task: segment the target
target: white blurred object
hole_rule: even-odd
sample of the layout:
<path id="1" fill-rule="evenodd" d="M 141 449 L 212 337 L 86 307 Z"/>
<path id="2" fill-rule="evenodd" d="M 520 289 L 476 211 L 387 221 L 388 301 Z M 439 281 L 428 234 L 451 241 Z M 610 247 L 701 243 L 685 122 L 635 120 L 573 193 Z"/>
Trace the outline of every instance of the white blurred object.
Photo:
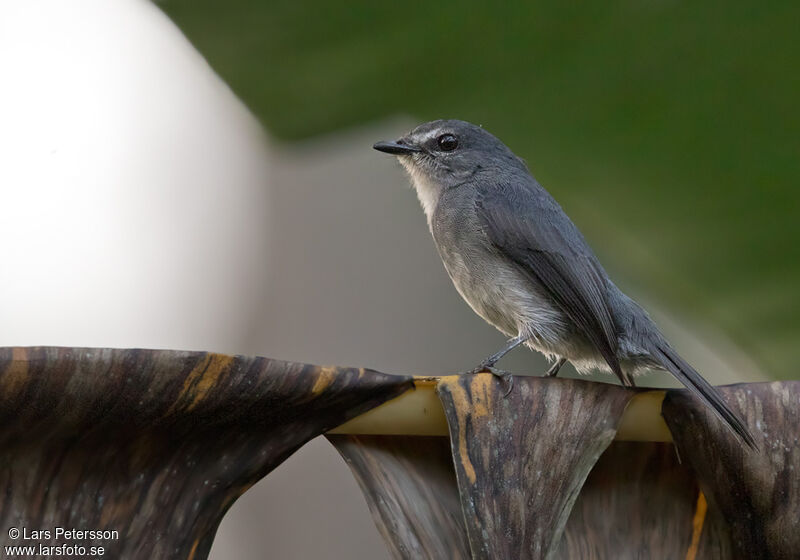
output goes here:
<path id="1" fill-rule="evenodd" d="M 0 345 L 60 345 L 196 349 L 234 352 L 247 350 L 245 341 L 259 312 L 255 303 L 266 290 L 268 207 L 266 141 L 259 124 L 176 28 L 154 5 L 141 0 L 55 0 L 0 3 L 0 248 Z"/>

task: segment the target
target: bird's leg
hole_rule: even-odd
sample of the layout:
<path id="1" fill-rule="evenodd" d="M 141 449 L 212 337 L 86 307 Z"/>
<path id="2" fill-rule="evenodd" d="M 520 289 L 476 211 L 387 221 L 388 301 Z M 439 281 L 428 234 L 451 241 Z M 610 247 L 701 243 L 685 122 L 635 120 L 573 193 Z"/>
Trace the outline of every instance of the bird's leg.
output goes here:
<path id="1" fill-rule="evenodd" d="M 520 335 L 509 340 L 506 346 L 488 357 L 472 370 L 468 373 L 473 373 L 475 374 L 494 369 L 494 365 L 503 357 L 512 350 L 524 342 L 529 337 L 526 335 Z"/>
<path id="2" fill-rule="evenodd" d="M 513 387 L 513 376 L 510 372 L 493 367 L 500 359 L 512 350 L 527 340 L 528 336 L 520 334 L 516 337 L 509 340 L 507 345 L 481 362 L 478 366 L 465 373 L 470 374 L 476 374 L 484 372 L 488 372 L 503 381 L 507 386 L 506 395 L 510 392 Z"/>
<path id="3" fill-rule="evenodd" d="M 617 375 L 617 376 L 624 388 L 636 388 L 635 381 L 634 383 L 633 375 L 628 372 L 622 369 Z"/>
<path id="4" fill-rule="evenodd" d="M 545 375 L 548 377 L 556 377 L 560 369 L 566 362 L 566 358 L 559 357 L 556 361 L 547 371 Z"/>
<path id="5" fill-rule="evenodd" d="M 634 381 L 633 375 L 629 374 L 626 373 L 625 378 L 624 380 L 623 378 L 623 386 L 627 387 L 628 388 L 636 388 L 636 385 Z"/>

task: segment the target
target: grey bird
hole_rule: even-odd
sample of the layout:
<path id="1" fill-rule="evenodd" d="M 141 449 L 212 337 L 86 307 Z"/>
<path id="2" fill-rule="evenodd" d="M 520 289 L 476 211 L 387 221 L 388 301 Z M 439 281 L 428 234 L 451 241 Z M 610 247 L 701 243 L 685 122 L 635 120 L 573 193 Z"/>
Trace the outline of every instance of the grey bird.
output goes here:
<path id="1" fill-rule="evenodd" d="M 647 313 L 613 283 L 576 226 L 549 193 L 532 176 L 525 163 L 497 138 L 479 126 L 457 120 L 438 120 L 422 124 L 398 140 L 378 142 L 373 148 L 396 156 L 408 172 L 422 206 L 438 252 L 456 289 L 477 314 L 511 338 L 506 346 L 480 363 L 472 372 L 489 371 L 511 383 L 510 375 L 494 366 L 504 355 L 522 343 L 556 361 L 546 374 L 554 377 L 567 360 L 581 373 L 596 369 L 614 373 L 624 386 L 634 387 L 634 376 L 649 368 L 666 369 L 711 409 L 750 447 L 755 447 L 754 439 L 741 419 L 729 408 L 719 393 L 671 347 Z"/>

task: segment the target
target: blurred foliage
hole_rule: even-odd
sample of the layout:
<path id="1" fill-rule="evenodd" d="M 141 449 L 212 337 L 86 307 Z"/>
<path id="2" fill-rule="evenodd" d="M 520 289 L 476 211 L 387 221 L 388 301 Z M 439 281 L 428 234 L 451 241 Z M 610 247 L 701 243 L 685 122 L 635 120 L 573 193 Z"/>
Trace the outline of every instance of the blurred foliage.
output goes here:
<path id="1" fill-rule="evenodd" d="M 159 4 L 278 139 L 299 139 L 399 113 L 429 119 L 453 116 L 483 124 L 529 161 L 532 170 L 580 225 L 605 262 L 632 285 L 644 285 L 665 304 L 708 324 L 719 325 L 773 376 L 795 377 L 800 354 L 800 263 L 798 259 L 800 188 L 800 48 L 797 31 L 800 3 L 634 1 L 573 3 L 397 2 L 352 2 L 233 0 L 168 0 Z"/>

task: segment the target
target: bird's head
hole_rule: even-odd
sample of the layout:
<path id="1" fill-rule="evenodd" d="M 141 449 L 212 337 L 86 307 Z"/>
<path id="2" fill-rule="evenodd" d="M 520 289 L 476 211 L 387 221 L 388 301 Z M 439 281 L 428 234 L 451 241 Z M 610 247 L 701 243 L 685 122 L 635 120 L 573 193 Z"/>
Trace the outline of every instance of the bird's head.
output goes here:
<path id="1" fill-rule="evenodd" d="M 372 147 L 379 151 L 395 155 L 409 173 L 428 217 L 441 193 L 450 188 L 461 185 L 488 173 L 500 178 L 523 171 L 528 172 L 524 162 L 516 156 L 497 138 L 479 126 L 461 120 L 436 120 L 419 125 L 409 133 L 396 140 L 378 142 Z"/>

